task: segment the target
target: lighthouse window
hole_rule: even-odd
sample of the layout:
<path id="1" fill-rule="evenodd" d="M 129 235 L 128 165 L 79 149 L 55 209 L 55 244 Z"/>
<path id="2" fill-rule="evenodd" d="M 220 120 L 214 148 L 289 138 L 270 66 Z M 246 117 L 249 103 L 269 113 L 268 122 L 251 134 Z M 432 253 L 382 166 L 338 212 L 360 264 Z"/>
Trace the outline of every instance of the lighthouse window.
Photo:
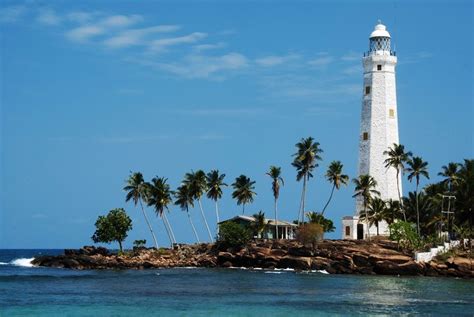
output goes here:
<path id="1" fill-rule="evenodd" d="M 377 69 L 378 71 L 382 70 L 382 65 L 377 65 Z"/>
<path id="2" fill-rule="evenodd" d="M 389 116 L 390 118 L 394 118 L 395 115 L 394 110 L 395 109 L 389 109 Z"/>
<path id="3" fill-rule="evenodd" d="M 370 94 L 370 86 L 366 86 L 365 89 L 365 93 L 366 95 Z"/>
<path id="4" fill-rule="evenodd" d="M 350 235 L 350 226 L 346 226 L 345 229 L 345 235 L 348 236 Z"/>
<path id="5" fill-rule="evenodd" d="M 368 140 L 368 132 L 364 132 L 363 135 L 363 140 Z"/>

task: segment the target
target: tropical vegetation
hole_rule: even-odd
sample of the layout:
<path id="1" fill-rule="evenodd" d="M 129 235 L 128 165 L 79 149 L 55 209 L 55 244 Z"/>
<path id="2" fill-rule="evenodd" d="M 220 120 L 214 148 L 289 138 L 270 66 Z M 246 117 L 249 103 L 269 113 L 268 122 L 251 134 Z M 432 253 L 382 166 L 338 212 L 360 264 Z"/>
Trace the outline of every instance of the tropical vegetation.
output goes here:
<path id="1" fill-rule="evenodd" d="M 128 215 L 126 214 L 125 210 L 121 208 L 111 210 L 106 216 L 99 216 L 95 224 L 96 229 L 91 239 L 96 243 L 106 243 L 117 242 L 119 245 L 119 252 L 122 253 L 123 252 L 123 248 L 122 244 L 128 235 L 128 231 L 132 230 L 132 221 Z"/>

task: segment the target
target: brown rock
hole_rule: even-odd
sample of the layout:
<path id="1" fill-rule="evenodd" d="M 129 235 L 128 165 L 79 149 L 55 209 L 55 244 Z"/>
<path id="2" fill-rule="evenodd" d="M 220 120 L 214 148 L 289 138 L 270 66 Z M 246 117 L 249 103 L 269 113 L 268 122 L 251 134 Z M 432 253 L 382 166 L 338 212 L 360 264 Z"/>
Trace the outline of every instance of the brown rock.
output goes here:
<path id="1" fill-rule="evenodd" d="M 280 262 L 278 263 L 278 267 L 283 268 L 291 268 L 301 270 L 309 270 L 311 267 L 311 258 L 309 257 L 301 257 L 289 256 L 289 255 L 280 259 Z"/>

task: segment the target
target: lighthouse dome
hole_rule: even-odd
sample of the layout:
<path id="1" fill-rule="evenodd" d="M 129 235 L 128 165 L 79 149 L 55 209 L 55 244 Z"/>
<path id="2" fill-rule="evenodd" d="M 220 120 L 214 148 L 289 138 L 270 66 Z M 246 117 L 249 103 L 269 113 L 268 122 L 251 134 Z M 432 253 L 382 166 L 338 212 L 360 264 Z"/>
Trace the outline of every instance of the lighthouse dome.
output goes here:
<path id="1" fill-rule="evenodd" d="M 390 35 L 388 31 L 386 30 L 386 26 L 380 23 L 380 20 L 379 22 L 375 27 L 374 31 L 370 34 L 370 38 L 379 37 L 386 37 L 390 38 Z"/>

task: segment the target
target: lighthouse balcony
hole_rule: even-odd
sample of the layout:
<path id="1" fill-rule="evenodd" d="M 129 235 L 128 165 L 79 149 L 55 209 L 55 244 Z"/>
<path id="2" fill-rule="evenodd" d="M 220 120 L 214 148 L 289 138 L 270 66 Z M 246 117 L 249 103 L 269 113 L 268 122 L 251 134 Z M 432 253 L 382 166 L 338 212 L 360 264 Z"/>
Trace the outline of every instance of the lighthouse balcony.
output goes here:
<path id="1" fill-rule="evenodd" d="M 365 52 L 364 51 L 363 57 L 374 56 L 374 55 L 391 56 L 397 56 L 396 53 L 396 51 L 390 50 L 378 50 L 374 51 L 373 50 Z"/>

